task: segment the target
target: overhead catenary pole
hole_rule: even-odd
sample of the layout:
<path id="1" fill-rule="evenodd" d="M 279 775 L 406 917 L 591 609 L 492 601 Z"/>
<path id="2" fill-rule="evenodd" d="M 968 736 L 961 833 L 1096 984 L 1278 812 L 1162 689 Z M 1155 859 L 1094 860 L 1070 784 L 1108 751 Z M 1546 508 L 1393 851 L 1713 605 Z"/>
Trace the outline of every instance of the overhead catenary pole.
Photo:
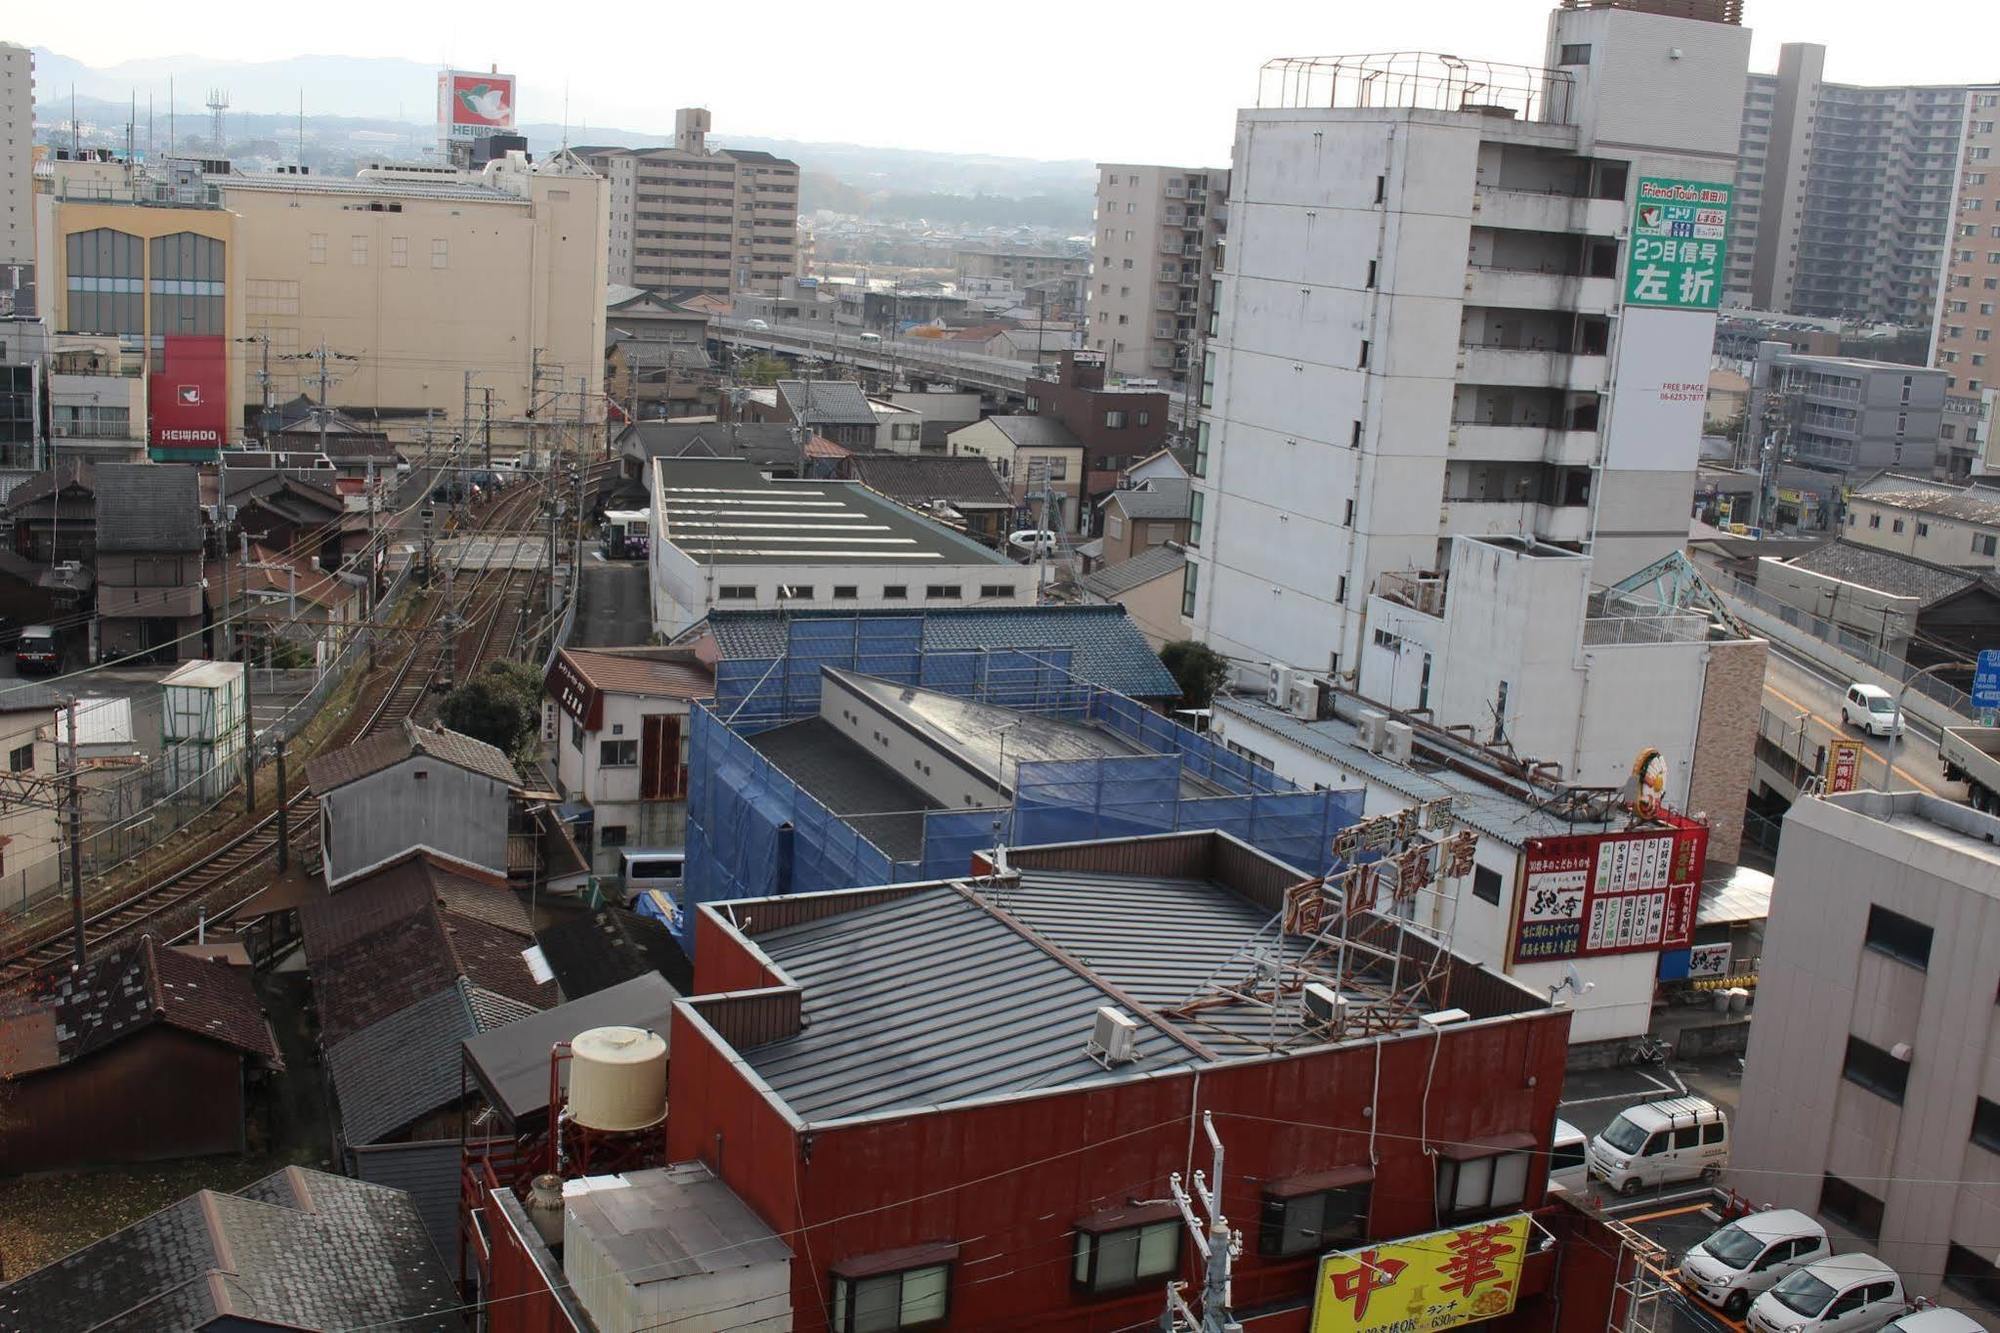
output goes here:
<path id="1" fill-rule="evenodd" d="M 254 641 L 244 636 L 243 643 L 244 686 L 243 695 L 244 721 L 244 764 L 245 814 L 254 814 L 256 808 L 255 787 L 255 743 L 253 679 L 254 675 Z M 249 535 L 243 532 L 240 536 L 243 565 L 242 575 L 246 620 L 250 610 L 250 601 L 248 593 L 249 557 Z"/>
<path id="2" fill-rule="evenodd" d="M 364 495 L 367 520 L 367 534 L 363 557 L 363 601 L 364 623 L 370 627 L 364 631 L 367 643 L 367 669 L 373 671 L 376 666 L 376 636 L 373 627 L 375 616 L 375 547 L 376 483 L 374 462 L 371 457 L 367 463 Z"/>
<path id="3" fill-rule="evenodd" d="M 68 855 L 71 885 L 73 942 L 73 965 L 79 971 L 87 964 L 81 864 L 81 796 L 78 763 L 78 700 L 73 696 L 67 703 L 68 725 L 67 765 L 68 769 Z"/>
<path id="4" fill-rule="evenodd" d="M 276 868 L 281 874 L 287 871 L 289 863 L 289 824 L 285 740 L 281 732 L 276 741 L 277 823 L 277 857 Z"/>

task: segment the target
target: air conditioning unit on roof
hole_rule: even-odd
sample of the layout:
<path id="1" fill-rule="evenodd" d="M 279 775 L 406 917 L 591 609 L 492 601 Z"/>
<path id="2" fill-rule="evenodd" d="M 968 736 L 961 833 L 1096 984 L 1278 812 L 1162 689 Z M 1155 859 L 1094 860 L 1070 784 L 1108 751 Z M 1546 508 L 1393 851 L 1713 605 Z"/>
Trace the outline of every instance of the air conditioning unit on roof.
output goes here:
<path id="1" fill-rule="evenodd" d="M 1309 1026 L 1337 1028 L 1343 1024 L 1350 1001 L 1331 988 L 1313 981 L 1302 988 L 1302 1003 Z"/>
<path id="2" fill-rule="evenodd" d="M 1385 757 L 1400 763 L 1409 763 L 1412 757 L 1413 729 L 1409 724 L 1396 721 L 1388 721 L 1384 724 L 1382 745 L 1379 752 Z"/>
<path id="3" fill-rule="evenodd" d="M 1266 699 L 1269 704 L 1280 709 L 1289 708 L 1296 673 L 1293 668 L 1281 663 L 1273 663 L 1269 665 Z"/>
<path id="4" fill-rule="evenodd" d="M 1370 753 L 1380 753 L 1383 746 L 1385 728 L 1388 722 L 1387 715 L 1379 710 L 1365 709 L 1360 712 L 1357 727 L 1359 741 Z"/>
<path id="5" fill-rule="evenodd" d="M 1109 1005 L 1096 1008 L 1092 1033 L 1087 1043 L 1087 1053 L 1102 1066 L 1109 1068 L 1115 1065 L 1133 1062 L 1137 1057 L 1138 1022 Z"/>

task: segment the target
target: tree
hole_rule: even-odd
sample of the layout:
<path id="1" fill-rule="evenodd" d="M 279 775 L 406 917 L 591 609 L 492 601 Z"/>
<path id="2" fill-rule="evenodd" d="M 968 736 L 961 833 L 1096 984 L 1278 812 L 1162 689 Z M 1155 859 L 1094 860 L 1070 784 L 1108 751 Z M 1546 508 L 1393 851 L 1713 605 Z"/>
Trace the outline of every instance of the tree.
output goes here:
<path id="1" fill-rule="evenodd" d="M 1225 657 L 1205 644 L 1190 639 L 1168 643 L 1160 651 L 1161 660 L 1181 688 L 1180 706 L 1184 708 L 1205 708 L 1209 706 L 1215 693 L 1228 679 L 1229 665 Z"/>
<path id="2" fill-rule="evenodd" d="M 540 733 L 539 718 L 542 681 L 532 666 L 520 662 L 498 661 L 488 664 L 480 673 L 448 694 L 440 709 L 440 721 L 448 728 L 493 745 L 518 761 L 532 760 Z"/>

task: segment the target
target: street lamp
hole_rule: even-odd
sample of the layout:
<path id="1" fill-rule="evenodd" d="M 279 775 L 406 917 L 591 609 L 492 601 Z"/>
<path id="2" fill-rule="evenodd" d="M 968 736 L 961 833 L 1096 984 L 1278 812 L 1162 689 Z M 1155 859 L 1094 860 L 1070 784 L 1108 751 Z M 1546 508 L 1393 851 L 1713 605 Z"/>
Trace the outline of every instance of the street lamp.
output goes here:
<path id="1" fill-rule="evenodd" d="M 1910 683 L 1921 677 L 1946 668 L 1976 670 L 1974 664 L 1960 660 L 1938 662 L 1909 675 L 1900 682 L 1894 697 L 1890 736 L 1885 747 L 1884 791 L 1892 790 L 1893 764 L 1896 741 L 1904 726 L 1903 711 L 1903 700 Z"/>

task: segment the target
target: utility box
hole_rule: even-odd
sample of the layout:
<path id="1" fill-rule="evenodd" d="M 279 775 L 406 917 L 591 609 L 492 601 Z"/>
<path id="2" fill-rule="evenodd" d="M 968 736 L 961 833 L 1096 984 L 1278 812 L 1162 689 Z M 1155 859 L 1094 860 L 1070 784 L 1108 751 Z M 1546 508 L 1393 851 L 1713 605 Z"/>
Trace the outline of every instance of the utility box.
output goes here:
<path id="1" fill-rule="evenodd" d="M 161 680 L 163 692 L 161 766 L 172 799 L 208 803 L 220 798 L 235 781 L 245 742 L 245 684 L 243 663 L 192 660 Z"/>

